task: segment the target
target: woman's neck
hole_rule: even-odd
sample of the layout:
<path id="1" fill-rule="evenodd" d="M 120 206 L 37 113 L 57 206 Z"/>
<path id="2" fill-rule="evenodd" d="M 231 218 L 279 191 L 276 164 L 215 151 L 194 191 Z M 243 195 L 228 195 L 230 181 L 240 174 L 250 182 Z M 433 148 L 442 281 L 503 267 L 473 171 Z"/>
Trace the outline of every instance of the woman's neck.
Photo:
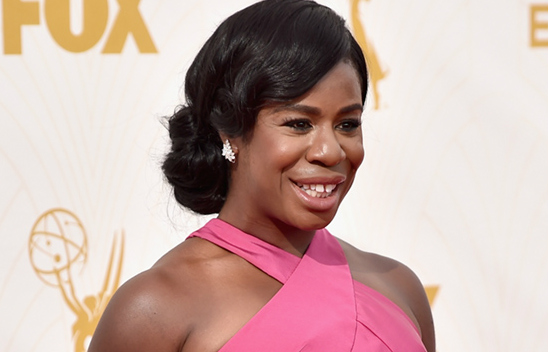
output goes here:
<path id="1" fill-rule="evenodd" d="M 315 230 L 302 230 L 288 225 L 278 220 L 249 218 L 242 213 L 235 214 L 223 208 L 219 214 L 218 218 L 247 233 L 275 246 L 299 257 L 302 257 L 310 244 L 315 233 Z"/>

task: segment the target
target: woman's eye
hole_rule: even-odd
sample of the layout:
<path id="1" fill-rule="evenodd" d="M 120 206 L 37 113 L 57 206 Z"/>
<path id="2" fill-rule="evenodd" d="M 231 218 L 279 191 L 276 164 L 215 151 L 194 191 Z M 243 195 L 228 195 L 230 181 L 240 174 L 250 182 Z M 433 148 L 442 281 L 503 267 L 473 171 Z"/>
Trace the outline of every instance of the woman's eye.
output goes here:
<path id="1" fill-rule="evenodd" d="M 311 128 L 312 128 L 312 126 L 310 122 L 306 120 L 293 120 L 285 123 L 285 126 L 287 126 L 296 130 L 301 131 L 305 131 Z"/>
<path id="2" fill-rule="evenodd" d="M 354 131 L 361 126 L 361 121 L 357 119 L 348 119 L 350 120 L 345 120 L 340 123 L 337 127 L 339 129 L 346 132 L 350 132 Z"/>

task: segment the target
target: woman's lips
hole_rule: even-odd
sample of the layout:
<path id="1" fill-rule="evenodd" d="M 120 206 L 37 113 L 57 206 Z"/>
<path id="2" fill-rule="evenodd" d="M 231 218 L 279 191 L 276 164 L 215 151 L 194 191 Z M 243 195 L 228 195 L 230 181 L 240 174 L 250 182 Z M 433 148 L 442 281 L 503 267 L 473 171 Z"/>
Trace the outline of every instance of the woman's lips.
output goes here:
<path id="1" fill-rule="evenodd" d="M 296 185 L 307 194 L 312 197 L 323 198 L 329 197 L 337 187 L 337 184 L 331 183 L 307 183 L 303 184 L 297 182 Z"/>
<path id="2" fill-rule="evenodd" d="M 327 211 L 338 205 L 339 199 L 338 195 L 339 185 L 345 181 L 345 177 L 336 177 L 338 178 L 321 179 L 320 178 L 303 180 L 293 181 L 294 186 L 298 196 L 302 199 L 308 208 L 318 211 Z"/>

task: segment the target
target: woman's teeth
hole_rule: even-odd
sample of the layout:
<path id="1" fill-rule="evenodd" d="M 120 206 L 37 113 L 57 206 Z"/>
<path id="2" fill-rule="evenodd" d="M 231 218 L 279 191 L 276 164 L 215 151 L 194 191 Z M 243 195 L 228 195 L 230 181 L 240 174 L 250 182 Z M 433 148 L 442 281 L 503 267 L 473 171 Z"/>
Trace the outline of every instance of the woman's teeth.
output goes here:
<path id="1" fill-rule="evenodd" d="M 337 185 L 335 184 L 302 184 L 298 183 L 297 185 L 305 192 L 309 195 L 313 197 L 324 198 L 330 196 Z"/>

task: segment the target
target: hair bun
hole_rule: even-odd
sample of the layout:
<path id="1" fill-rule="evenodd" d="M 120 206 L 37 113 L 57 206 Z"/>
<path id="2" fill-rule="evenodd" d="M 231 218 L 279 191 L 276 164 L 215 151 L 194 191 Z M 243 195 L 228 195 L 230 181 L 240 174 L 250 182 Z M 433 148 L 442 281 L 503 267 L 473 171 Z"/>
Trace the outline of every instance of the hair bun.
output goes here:
<path id="1" fill-rule="evenodd" d="M 219 177 L 221 175 L 228 175 L 228 167 L 221 154 L 222 143 L 218 134 L 214 128 L 203 124 L 203 119 L 198 118 L 189 106 L 183 106 L 169 118 L 169 135 L 172 143 L 170 152 L 166 155 L 162 168 L 168 182 L 173 186 L 175 199 L 182 205 L 200 214 L 218 213 L 224 202 L 228 186 L 227 176 Z"/>

